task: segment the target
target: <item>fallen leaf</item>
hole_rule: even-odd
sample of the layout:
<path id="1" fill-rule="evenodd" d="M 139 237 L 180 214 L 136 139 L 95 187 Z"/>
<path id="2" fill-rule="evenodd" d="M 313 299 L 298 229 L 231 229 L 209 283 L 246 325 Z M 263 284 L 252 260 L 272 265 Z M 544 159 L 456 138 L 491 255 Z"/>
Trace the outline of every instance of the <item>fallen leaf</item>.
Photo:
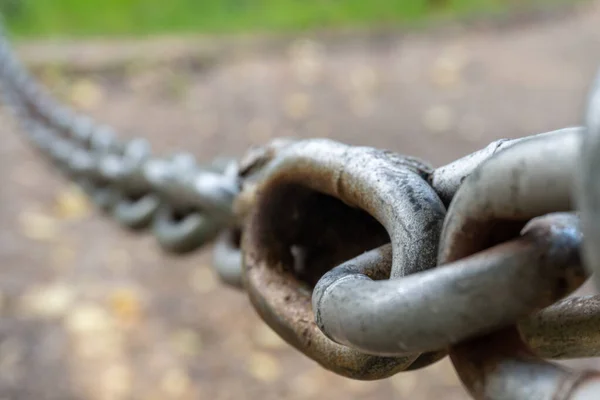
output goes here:
<path id="1" fill-rule="evenodd" d="M 306 85 L 311 85 L 316 83 L 322 72 L 322 50 L 319 44 L 310 40 L 296 40 L 290 48 L 290 55 L 293 71 L 297 79 L 302 83 Z"/>
<path id="2" fill-rule="evenodd" d="M 423 123 L 426 128 L 433 133 L 437 134 L 449 131 L 454 124 L 455 120 L 454 112 L 447 106 L 441 105 L 432 107 L 426 111 L 423 117 Z"/>
<path id="3" fill-rule="evenodd" d="M 255 378 L 261 381 L 268 382 L 274 382 L 281 376 L 281 368 L 277 359 L 269 354 L 261 352 L 254 352 L 250 357 L 248 366 L 250 374 Z"/>
<path id="4" fill-rule="evenodd" d="M 128 288 L 121 288 L 112 292 L 109 296 L 110 307 L 117 320 L 126 325 L 132 325 L 136 323 L 141 319 L 142 307 L 139 294 L 135 290 Z"/>
<path id="5" fill-rule="evenodd" d="M 418 386 L 418 381 L 416 373 L 409 373 L 407 374 L 400 374 L 392 376 L 389 380 L 394 390 L 399 394 L 399 398 L 404 399 L 412 398 L 415 393 Z"/>
<path id="6" fill-rule="evenodd" d="M 26 237 L 33 240 L 42 241 L 50 241 L 55 239 L 59 233 L 59 227 L 56 220 L 48 215 L 39 212 L 29 211 L 24 211 L 19 216 L 20 232 Z"/>
<path id="7" fill-rule="evenodd" d="M 298 120 L 303 118 L 307 116 L 310 111 L 311 104 L 311 100 L 309 96 L 305 93 L 293 93 L 284 98 L 284 110 L 287 116 L 292 119 Z"/>
<path id="8" fill-rule="evenodd" d="M 432 83 L 441 88 L 451 88 L 459 85 L 462 79 L 462 72 L 467 62 L 464 52 L 458 48 L 448 48 L 434 61 L 430 74 Z"/>
<path id="9" fill-rule="evenodd" d="M 59 218 L 67 220 L 78 220 L 87 217 L 91 212 L 91 205 L 88 198 L 80 188 L 74 185 L 70 185 L 66 190 L 60 192 L 57 197 L 55 203 L 55 215 Z"/>
<path id="10" fill-rule="evenodd" d="M 107 311 L 95 304 L 79 304 L 75 309 L 74 307 L 67 316 L 66 324 L 69 331 L 82 334 L 99 333 L 105 332 L 114 329 L 114 321 Z"/>
<path id="11" fill-rule="evenodd" d="M 261 347 L 268 349 L 280 349 L 288 347 L 287 343 L 275 332 L 265 323 L 259 323 L 253 331 L 252 336 L 255 343 Z"/>
<path id="12" fill-rule="evenodd" d="M 72 85 L 70 93 L 70 101 L 77 107 L 86 110 L 90 110 L 94 108 L 103 100 L 104 96 L 103 90 L 99 84 L 87 79 L 82 79 L 77 81 Z"/>
<path id="13" fill-rule="evenodd" d="M 64 284 L 59 283 L 41 287 L 37 287 L 28 291 L 21 297 L 19 305 L 20 312 L 28 316 L 47 318 L 54 318 L 63 316 L 72 304 L 76 296 L 75 292 L 73 288 Z"/>

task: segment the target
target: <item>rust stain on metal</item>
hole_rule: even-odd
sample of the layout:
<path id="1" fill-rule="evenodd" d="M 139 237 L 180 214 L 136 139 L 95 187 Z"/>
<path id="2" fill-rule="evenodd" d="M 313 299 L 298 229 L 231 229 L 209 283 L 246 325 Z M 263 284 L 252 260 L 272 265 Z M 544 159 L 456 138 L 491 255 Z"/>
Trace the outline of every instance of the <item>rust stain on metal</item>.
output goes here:
<path id="1" fill-rule="evenodd" d="M 425 180 L 431 169 L 418 160 L 368 148 L 355 148 L 328 140 L 306 140 L 285 147 L 266 167 L 254 188 L 255 204 L 246 222 L 242 245 L 244 252 L 244 277 L 250 298 L 259 313 L 284 339 L 324 367 L 344 376 L 365 380 L 378 379 L 392 375 L 409 367 L 420 356 L 386 357 L 369 355 L 336 343 L 326 337 L 316 324 L 311 302 L 312 288 L 327 271 L 345 261 L 386 243 L 416 242 L 420 245 L 410 250 L 396 248 L 395 256 L 399 264 L 413 270 L 435 267 L 436 246 L 445 212 L 444 206 Z M 398 181 L 423 182 L 422 193 L 406 191 L 407 184 Z M 407 208 L 422 213 L 403 217 L 398 214 Z M 394 204 L 400 191 L 405 203 Z"/>

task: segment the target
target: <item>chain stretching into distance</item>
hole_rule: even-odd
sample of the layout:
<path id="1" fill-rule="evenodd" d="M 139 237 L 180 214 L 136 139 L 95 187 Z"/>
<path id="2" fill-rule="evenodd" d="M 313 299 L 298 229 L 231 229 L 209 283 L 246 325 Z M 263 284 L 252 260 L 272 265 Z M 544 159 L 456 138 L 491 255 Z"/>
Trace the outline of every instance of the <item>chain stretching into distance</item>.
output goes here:
<path id="1" fill-rule="evenodd" d="M 489 400 L 561 399 L 588 400 L 600 398 L 600 371 L 571 371 L 543 360 L 600 356 L 600 296 L 568 297 L 594 272 L 600 272 L 600 187 L 597 183 L 600 172 L 600 76 L 590 95 L 585 125 L 512 140 L 499 140 L 478 151 L 437 169 L 415 158 L 369 147 L 355 147 L 325 139 L 296 140 L 279 138 L 262 147 L 252 149 L 239 161 L 219 158 L 203 167 L 188 153 L 156 158 L 143 138 L 120 143 L 113 130 L 65 107 L 45 92 L 15 56 L 5 33 L 0 36 L 0 79 L 3 96 L 30 139 L 55 166 L 84 190 L 96 205 L 130 230 L 151 230 L 162 248 L 175 254 L 189 253 L 214 240 L 213 262 L 222 282 L 246 291 L 259 316 L 289 343 L 328 370 L 353 379 L 372 380 L 425 367 L 449 355 L 463 383 L 474 398 Z"/>
<path id="2" fill-rule="evenodd" d="M 97 124 L 88 116 L 77 114 L 56 101 L 38 85 L 15 56 L 4 34 L 0 42 L 0 58 L 4 97 L 18 116 L 30 138 L 65 174 L 81 186 L 97 206 L 109 212 L 123 225 L 132 229 L 141 229 L 150 226 L 162 247 L 169 251 L 183 253 L 194 250 L 213 238 L 225 227 L 229 226 L 233 220 L 232 203 L 239 190 L 236 168 L 236 163 L 231 160 L 220 158 L 207 166 L 199 166 L 190 154 L 180 153 L 168 158 L 159 158 L 152 156 L 149 144 L 144 139 L 136 139 L 123 143 L 117 141 L 116 135 L 110 127 Z"/>

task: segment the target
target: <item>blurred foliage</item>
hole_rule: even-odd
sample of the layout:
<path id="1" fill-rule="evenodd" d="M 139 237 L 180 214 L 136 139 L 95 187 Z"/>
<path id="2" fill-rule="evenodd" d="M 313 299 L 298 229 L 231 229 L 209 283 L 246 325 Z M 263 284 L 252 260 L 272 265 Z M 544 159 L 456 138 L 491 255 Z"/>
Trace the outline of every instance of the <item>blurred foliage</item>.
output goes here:
<path id="1" fill-rule="evenodd" d="M 61 35 L 80 36 L 99 35 L 118 35 L 187 32 L 231 32 L 300 30 L 314 28 L 347 27 L 417 23 L 429 17 L 462 15 L 473 12 L 494 12 L 536 1 L 498 0 L 280 0 L 60 0 L 0 0 L 0 7 L 12 32 L 22 36 Z"/>

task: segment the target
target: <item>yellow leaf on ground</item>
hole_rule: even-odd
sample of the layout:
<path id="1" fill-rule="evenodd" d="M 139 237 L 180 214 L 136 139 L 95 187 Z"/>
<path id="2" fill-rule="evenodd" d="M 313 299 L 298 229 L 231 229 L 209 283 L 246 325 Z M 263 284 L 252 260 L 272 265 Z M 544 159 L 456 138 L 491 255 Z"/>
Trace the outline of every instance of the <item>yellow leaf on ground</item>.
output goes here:
<path id="1" fill-rule="evenodd" d="M 68 329 L 73 333 L 83 334 L 100 333 L 114 329 L 114 321 L 108 312 L 99 306 L 94 304 L 79 304 L 77 307 L 71 310 L 67 317 L 66 324 Z"/>
<path id="2" fill-rule="evenodd" d="M 275 332 L 265 323 L 260 323 L 253 331 L 252 337 L 255 343 L 264 348 L 269 349 L 280 349 L 288 347 L 287 343 Z"/>
<path id="3" fill-rule="evenodd" d="M 59 218 L 69 220 L 75 220 L 87 217 L 91 211 L 91 205 L 87 197 L 82 190 L 75 186 L 71 186 L 59 193 L 56 199 L 54 211 L 56 216 Z"/>
<path id="4" fill-rule="evenodd" d="M 70 101 L 77 107 L 86 110 L 90 110 L 96 107 L 104 99 L 104 93 L 102 87 L 96 83 L 87 79 L 82 79 L 75 82 L 72 86 L 70 92 Z"/>
<path id="5" fill-rule="evenodd" d="M 297 120 L 306 117 L 310 111 L 311 103 L 311 99 L 307 94 L 303 93 L 293 93 L 284 98 L 284 110 L 286 114 L 289 118 Z"/>
<path id="6" fill-rule="evenodd" d="M 443 133 L 449 131 L 453 126 L 455 122 L 455 116 L 453 110 L 447 106 L 442 105 L 429 108 L 425 113 L 423 117 L 423 123 L 426 128 L 431 132 L 437 134 Z"/>
<path id="7" fill-rule="evenodd" d="M 110 308 L 117 320 L 127 325 L 131 325 L 139 322 L 142 312 L 142 306 L 140 296 L 136 291 L 129 288 L 121 288 L 112 292 L 109 297 Z"/>
<path id="8" fill-rule="evenodd" d="M 72 304 L 76 296 L 73 288 L 64 284 L 54 284 L 46 286 L 34 288 L 25 293 L 22 297 L 20 303 L 20 311 L 26 315 L 31 316 L 45 318 L 51 318 L 60 317 L 64 315 Z"/>
<path id="9" fill-rule="evenodd" d="M 407 398 L 412 398 L 418 386 L 418 379 L 416 373 L 409 373 L 407 374 L 399 374 L 394 376 L 390 378 L 390 382 L 395 391 L 399 394 L 401 399 Z"/>
<path id="10" fill-rule="evenodd" d="M 213 271 L 206 267 L 203 266 L 196 269 L 192 272 L 191 279 L 191 284 L 194 289 L 199 293 L 207 293 L 213 291 L 219 285 Z"/>
<path id="11" fill-rule="evenodd" d="M 462 77 L 462 72 L 467 63 L 466 55 L 464 53 L 460 48 L 451 48 L 446 50 L 434 61 L 430 74 L 432 83 L 441 88 L 452 88 L 457 86 L 461 83 Z"/>
<path id="12" fill-rule="evenodd" d="M 321 46 L 316 42 L 309 40 L 298 40 L 292 44 L 289 51 L 293 70 L 296 77 L 300 82 L 307 85 L 315 84 L 322 73 L 323 68 L 322 53 Z"/>
<path id="13" fill-rule="evenodd" d="M 26 237 L 33 240 L 42 241 L 52 241 L 59 235 L 59 228 L 57 220 L 43 213 L 31 211 L 24 211 L 19 216 L 19 225 L 21 233 Z"/>
<path id="14" fill-rule="evenodd" d="M 262 352 L 256 352 L 251 355 L 248 365 L 250 374 L 257 379 L 266 382 L 274 382 L 281 376 L 281 368 L 277 359 L 269 354 Z"/>

